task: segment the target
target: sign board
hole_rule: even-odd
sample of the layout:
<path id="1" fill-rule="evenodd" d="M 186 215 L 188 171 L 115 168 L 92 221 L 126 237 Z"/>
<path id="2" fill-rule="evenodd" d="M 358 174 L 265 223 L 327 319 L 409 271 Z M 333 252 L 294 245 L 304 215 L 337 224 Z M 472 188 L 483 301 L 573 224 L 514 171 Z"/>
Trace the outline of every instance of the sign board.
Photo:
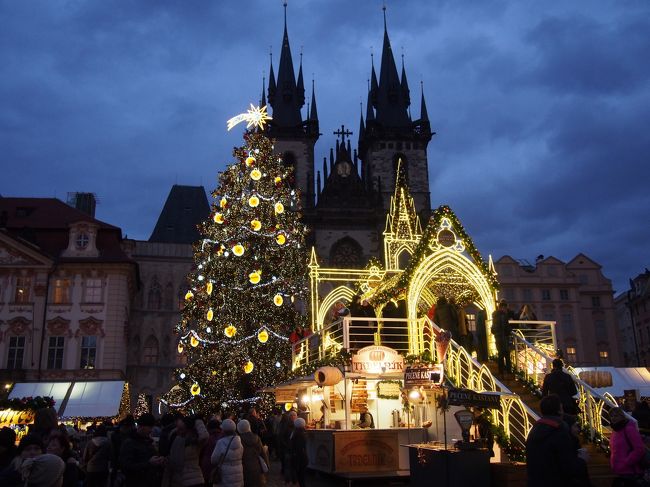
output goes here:
<path id="1" fill-rule="evenodd" d="M 501 409 L 500 396 L 496 394 L 485 393 L 481 393 L 466 389 L 449 389 L 448 394 L 448 401 L 450 405 L 474 406 L 475 407 L 497 409 Z"/>
<path id="2" fill-rule="evenodd" d="M 392 348 L 381 346 L 369 346 L 361 349 L 352 357 L 352 372 L 373 375 L 380 375 L 393 372 L 401 373 L 404 369 L 404 357 Z"/>
<path id="3" fill-rule="evenodd" d="M 0 410 L 0 427 L 3 427 L 13 425 L 27 425 L 33 423 L 34 419 L 34 412 L 31 410 L 24 410 L 20 411 L 9 409 Z"/>
<path id="4" fill-rule="evenodd" d="M 340 473 L 395 471 L 399 470 L 398 436 L 395 431 L 355 431 L 338 432 L 334 435 L 335 447 L 335 471 Z"/>
<path id="5" fill-rule="evenodd" d="M 435 364 L 437 365 L 424 366 L 407 367 L 404 373 L 404 382 L 405 388 L 424 386 L 441 385 L 444 378 L 443 368 L 442 364 Z"/>
<path id="6" fill-rule="evenodd" d="M 379 381 L 377 384 L 377 394 L 378 398 L 383 399 L 399 399 L 401 396 L 401 383 L 398 381 Z"/>
<path id="7" fill-rule="evenodd" d="M 274 392 L 275 396 L 275 403 L 292 403 L 296 401 L 296 389 L 279 389 Z"/>

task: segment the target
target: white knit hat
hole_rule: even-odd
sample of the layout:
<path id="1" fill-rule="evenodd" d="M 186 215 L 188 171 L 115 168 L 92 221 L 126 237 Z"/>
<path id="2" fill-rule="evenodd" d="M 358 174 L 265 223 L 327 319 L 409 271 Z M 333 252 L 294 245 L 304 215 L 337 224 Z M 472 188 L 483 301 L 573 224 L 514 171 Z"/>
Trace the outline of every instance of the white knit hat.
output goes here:
<path id="1" fill-rule="evenodd" d="M 250 421 L 243 419 L 238 422 L 237 427 L 237 431 L 241 434 L 246 433 L 251 431 Z"/>
<path id="2" fill-rule="evenodd" d="M 236 425 L 234 421 L 230 419 L 227 419 L 222 422 L 221 427 L 222 431 L 225 433 L 234 433 L 236 430 Z"/>
<path id="3" fill-rule="evenodd" d="M 298 418 L 294 421 L 294 425 L 296 428 L 300 428 L 303 429 L 306 427 L 306 423 L 304 419 L 302 418 Z"/>

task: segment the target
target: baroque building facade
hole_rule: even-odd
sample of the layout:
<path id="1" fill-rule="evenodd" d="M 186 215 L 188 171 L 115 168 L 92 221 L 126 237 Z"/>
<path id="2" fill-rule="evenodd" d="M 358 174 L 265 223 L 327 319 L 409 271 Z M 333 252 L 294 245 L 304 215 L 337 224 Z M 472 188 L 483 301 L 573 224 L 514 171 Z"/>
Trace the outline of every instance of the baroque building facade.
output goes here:
<path id="1" fill-rule="evenodd" d="M 0 378 L 5 382 L 126 380 L 126 365 L 127 333 L 132 302 L 138 287 L 138 267 L 128 254 L 128 244 L 122 237 L 121 230 L 94 218 L 94 201 L 89 214 L 53 198 L 0 198 Z"/>
<path id="2" fill-rule="evenodd" d="M 572 365 L 592 366 L 605 365 L 619 366 L 624 364 L 620 343 L 611 281 L 603 275 L 602 266 L 583 254 L 579 254 L 567 263 L 553 257 L 539 257 L 534 265 L 505 256 L 494 262 L 500 285 L 499 297 L 508 301 L 511 310 L 517 314 L 523 305 L 531 305 L 538 320 L 556 321 L 556 336 L 558 345 L 566 361 Z"/>
<path id="3" fill-rule="evenodd" d="M 625 364 L 631 366 L 650 366 L 650 270 L 646 269 L 629 281 L 629 288 L 616 297 L 616 308 Z"/>

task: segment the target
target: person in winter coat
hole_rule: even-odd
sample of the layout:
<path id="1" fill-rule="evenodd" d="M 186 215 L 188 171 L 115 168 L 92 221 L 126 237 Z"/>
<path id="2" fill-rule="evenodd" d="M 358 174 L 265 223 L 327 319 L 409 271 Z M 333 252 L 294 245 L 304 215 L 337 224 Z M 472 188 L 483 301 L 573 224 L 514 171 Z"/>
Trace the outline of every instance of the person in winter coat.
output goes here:
<path id="1" fill-rule="evenodd" d="M 452 333 L 452 337 L 454 340 L 458 340 L 460 336 L 459 332 L 457 308 L 448 302 L 446 298 L 443 296 L 438 299 L 434 315 L 434 322 L 440 327 Z"/>
<path id="2" fill-rule="evenodd" d="M 93 438 L 87 443 L 82 456 L 82 464 L 86 472 L 85 483 L 85 487 L 105 487 L 109 473 L 109 465 L 111 457 L 111 443 L 107 436 L 107 431 L 105 425 L 100 425 L 95 430 L 93 434 Z"/>
<path id="3" fill-rule="evenodd" d="M 212 469 L 211 456 L 216 446 L 217 441 L 223 436 L 220 426 L 220 422 L 215 419 L 211 419 L 206 426 L 208 433 L 208 438 L 201 448 L 200 457 L 200 464 L 206 484 L 208 486 Z"/>
<path id="4" fill-rule="evenodd" d="M 477 357 L 480 363 L 485 363 L 488 359 L 488 342 L 486 324 L 486 312 L 482 309 L 478 309 L 476 316 L 476 345 Z"/>
<path id="5" fill-rule="evenodd" d="M 69 439 L 65 434 L 52 430 L 47 443 L 46 453 L 59 456 L 65 463 L 65 469 L 63 477 L 62 487 L 77 487 L 79 480 L 79 463 L 75 457 L 74 457 Z"/>
<path id="6" fill-rule="evenodd" d="M 585 461 L 579 457 L 568 426 L 562 419 L 562 405 L 560 399 L 557 395 L 551 395 L 543 398 L 540 404 L 542 416 L 533 426 L 526 440 L 527 474 L 527 487 L 548 487 L 583 486 L 578 481 L 586 468 Z"/>
<path id="7" fill-rule="evenodd" d="M 22 463 L 21 470 L 22 476 L 25 480 L 23 485 L 26 487 L 62 487 L 64 484 L 64 472 L 66 468 L 63 460 L 58 455 L 45 453 L 28 460 Z"/>
<path id="8" fill-rule="evenodd" d="M 563 371 L 564 362 L 560 359 L 554 359 L 552 363 L 552 371 L 544 377 L 542 389 L 542 396 L 546 396 L 552 394 L 556 394 L 560 398 L 563 408 L 564 415 L 576 416 L 579 412 L 574 397 L 578 392 L 571 375 Z"/>
<path id="9" fill-rule="evenodd" d="M 123 442 L 120 448 L 119 465 L 125 477 L 125 483 L 126 487 L 157 487 L 160 482 L 161 467 L 164 465 L 166 458 L 157 455 L 150 435 L 156 420 L 151 413 L 144 413 L 138 418 L 137 425 L 137 429 L 130 434 Z"/>
<path id="10" fill-rule="evenodd" d="M 628 419 L 621 408 L 615 407 L 610 410 L 610 423 L 613 431 L 610 440 L 610 463 L 613 473 L 618 477 L 613 485 L 622 487 L 637 486 L 636 478 L 643 474 L 644 470 L 640 463 L 644 457 L 646 449 L 642 438 L 634 422 Z"/>
<path id="11" fill-rule="evenodd" d="M 236 435 L 236 426 L 234 421 L 230 419 L 225 419 L 221 425 L 224 436 L 218 441 L 211 457 L 213 467 L 220 467 L 221 473 L 221 481 L 218 485 L 226 487 L 243 487 L 244 483 L 244 478 L 242 462 L 243 452 L 244 449 L 240 437 Z"/>
<path id="12" fill-rule="evenodd" d="M 4 487 L 23 487 L 25 483 L 22 478 L 22 473 L 21 469 L 23 464 L 28 460 L 36 458 L 44 453 L 44 447 L 40 436 L 35 434 L 30 433 L 21 438 L 17 451 L 18 455 L 11 461 L 9 465 L 0 471 L 0 485 Z"/>
<path id="13" fill-rule="evenodd" d="M 297 483 L 301 487 L 306 487 L 305 476 L 308 463 L 307 449 L 306 444 L 305 421 L 303 418 L 299 418 L 294 421 L 294 430 L 291 439 L 290 445 L 292 458 L 291 462 L 292 474 L 292 483 Z"/>
<path id="14" fill-rule="evenodd" d="M 491 330 L 495 338 L 496 347 L 498 352 L 498 366 L 499 374 L 503 376 L 510 371 L 511 367 L 510 346 L 510 335 L 512 328 L 509 322 L 513 317 L 513 313 L 509 310 L 507 302 L 501 299 L 498 309 L 493 312 L 492 317 L 492 326 Z"/>
<path id="15" fill-rule="evenodd" d="M 171 487 L 203 487 L 205 480 L 200 465 L 200 457 L 199 453 L 202 446 L 207 440 L 209 435 L 202 420 L 191 417 L 177 418 L 176 427 L 176 435 L 172 442 L 168 459 L 168 465 L 171 471 Z"/>
<path id="16" fill-rule="evenodd" d="M 267 452 L 263 445 L 259 436 L 251 431 L 251 426 L 248 420 L 241 420 L 237 425 L 237 430 L 240 435 L 244 450 L 242 459 L 244 478 L 244 487 L 262 487 L 265 483 L 265 473 L 262 468 L 261 459 L 265 462 L 267 469 L 270 464 Z"/>
<path id="17" fill-rule="evenodd" d="M 296 411 L 292 410 L 283 415 L 279 428 L 278 442 L 280 455 L 281 455 L 281 470 L 285 483 L 291 482 L 291 446 L 290 442 L 294 429 L 294 423 L 298 416 L 297 415 Z"/>

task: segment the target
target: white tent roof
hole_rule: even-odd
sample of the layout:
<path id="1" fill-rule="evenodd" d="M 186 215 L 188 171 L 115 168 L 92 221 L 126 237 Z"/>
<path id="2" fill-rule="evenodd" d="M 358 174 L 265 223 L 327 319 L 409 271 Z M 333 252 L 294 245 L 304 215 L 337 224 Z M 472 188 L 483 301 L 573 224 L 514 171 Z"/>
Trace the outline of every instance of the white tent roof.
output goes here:
<path id="1" fill-rule="evenodd" d="M 64 410 L 60 416 L 64 418 L 79 417 L 112 417 L 118 415 L 124 385 L 124 381 L 96 381 L 92 382 L 75 382 Z"/>
<path id="2" fill-rule="evenodd" d="M 643 367 L 631 367 L 627 368 L 609 367 L 577 367 L 573 369 L 578 373 L 585 371 L 598 371 L 609 372 L 612 377 L 612 386 L 606 387 L 596 388 L 597 391 L 601 393 L 609 392 L 613 397 L 623 397 L 625 390 L 638 390 L 641 397 L 650 397 L 650 371 Z"/>
<path id="3" fill-rule="evenodd" d="M 27 397 L 46 396 L 52 397 L 55 402 L 54 408 L 58 411 L 71 385 L 71 382 L 35 382 L 33 383 L 16 383 L 8 397 L 10 399 Z"/>

